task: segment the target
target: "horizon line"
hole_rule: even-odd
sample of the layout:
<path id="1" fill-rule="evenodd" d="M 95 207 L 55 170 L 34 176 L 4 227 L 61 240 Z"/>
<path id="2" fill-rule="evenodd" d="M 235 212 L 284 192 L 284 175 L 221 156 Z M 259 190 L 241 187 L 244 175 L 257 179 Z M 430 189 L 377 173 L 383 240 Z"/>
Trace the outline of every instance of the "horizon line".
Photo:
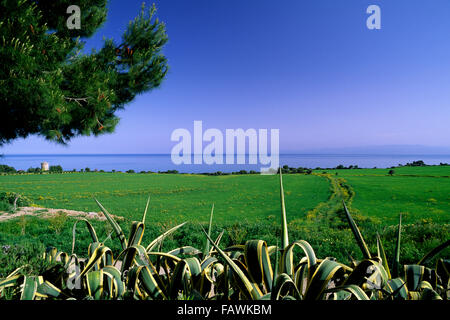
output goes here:
<path id="1" fill-rule="evenodd" d="M 0 154 L 0 160 L 2 157 L 15 156 L 171 156 L 171 153 L 65 153 L 67 154 L 59 153 L 13 153 L 9 154 Z M 291 153 L 289 152 L 283 153 L 272 153 L 275 155 L 338 155 L 386 155 L 391 156 L 391 155 L 414 156 L 450 156 L 450 153 L 397 153 L 399 152 L 382 153 L 372 152 L 364 153 L 354 152 L 356 153 L 348 152 L 344 153 L 326 152 L 313 152 Z M 259 156 L 259 154 L 251 154 L 247 153 L 243 154 L 233 154 L 234 156 L 241 155 L 248 156 L 250 155 L 255 156 Z M 197 154 L 189 153 L 184 155 L 195 156 L 203 156 L 203 154 Z M 224 156 L 229 155 L 226 153 L 219 153 L 214 156 Z M 272 154 L 270 152 L 267 156 Z"/>

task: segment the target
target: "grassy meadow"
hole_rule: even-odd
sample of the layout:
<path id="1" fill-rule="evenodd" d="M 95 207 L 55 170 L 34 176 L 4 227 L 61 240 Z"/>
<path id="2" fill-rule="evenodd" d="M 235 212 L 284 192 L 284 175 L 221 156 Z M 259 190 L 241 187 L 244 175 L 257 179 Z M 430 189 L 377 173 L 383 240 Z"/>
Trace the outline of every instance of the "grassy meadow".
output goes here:
<path id="1" fill-rule="evenodd" d="M 36 205 L 51 208 L 60 208 L 84 211 L 100 211 L 93 198 L 97 198 L 111 213 L 133 220 L 139 220 L 145 207 L 147 196 L 151 196 L 151 205 L 149 209 L 149 221 L 154 222 L 192 221 L 207 222 L 212 204 L 215 205 L 215 222 L 219 223 L 245 220 L 252 221 L 270 219 L 278 216 L 280 212 L 278 179 L 276 175 L 267 176 L 257 175 L 235 175 L 221 176 L 121 173 L 96 173 L 73 173 L 46 175 L 13 175 L 0 177 L 0 191 L 13 191 L 28 196 Z M 314 175 L 286 175 L 285 180 L 285 190 L 287 202 L 287 209 L 290 213 L 290 218 L 299 218 L 318 204 L 327 200 L 330 195 L 329 182 L 322 177 Z"/>
<path id="2" fill-rule="evenodd" d="M 171 249 L 185 245 L 203 247 L 204 237 L 198 224 L 207 225 L 212 204 L 215 204 L 212 234 L 213 239 L 224 229 L 223 246 L 242 243 L 250 239 L 265 239 L 269 245 L 275 245 L 280 233 L 280 197 L 278 176 L 248 175 L 209 176 L 201 175 L 120 173 L 108 173 L 91 172 L 85 173 L 0 175 L 0 191 L 16 192 L 29 197 L 36 206 L 87 211 L 100 211 L 93 198 L 97 198 L 113 215 L 125 217 L 119 223 L 126 233 L 132 220 L 141 220 L 148 194 L 151 198 L 143 242 L 148 242 L 167 229 L 185 221 L 190 222 L 163 242 L 164 248 Z M 320 256 L 332 256 L 348 262 L 350 258 L 362 258 L 342 211 L 342 200 L 346 201 L 371 250 L 376 251 L 376 232 L 380 234 L 389 256 L 394 250 L 394 241 L 399 214 L 403 215 L 402 254 L 404 262 L 413 263 L 429 250 L 450 238 L 450 167 L 446 166 L 415 167 L 396 168 L 393 176 L 388 175 L 388 169 L 315 170 L 312 174 L 284 174 L 283 181 L 290 240 L 303 239 L 309 242 Z M 32 217 L 16 218 L 0 223 L 0 245 L 23 244 L 35 246 L 32 252 L 49 245 L 71 252 L 73 219 L 62 215 L 47 219 Z M 74 251 L 85 254 L 89 241 L 89 233 L 81 227 L 77 227 L 77 244 Z M 101 240 L 112 230 L 106 222 L 92 221 Z M 110 239 L 112 250 L 117 249 Z"/>
<path id="3" fill-rule="evenodd" d="M 338 173 L 338 177 L 344 178 L 354 191 L 355 195 L 351 206 L 367 215 L 388 224 L 395 224 L 398 220 L 398 214 L 402 213 L 404 223 L 421 223 L 423 220 L 449 224 L 450 220 L 450 166 L 430 166 L 428 167 L 403 167 L 395 168 L 393 176 L 388 175 L 388 169 L 357 169 L 328 171 L 332 174 Z"/>

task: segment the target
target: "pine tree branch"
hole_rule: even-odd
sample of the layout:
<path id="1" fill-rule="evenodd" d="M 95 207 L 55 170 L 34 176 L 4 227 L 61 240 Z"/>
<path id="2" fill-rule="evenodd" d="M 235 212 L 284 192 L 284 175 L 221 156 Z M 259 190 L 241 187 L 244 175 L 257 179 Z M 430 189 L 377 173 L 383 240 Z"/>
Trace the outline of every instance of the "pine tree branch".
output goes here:
<path id="1" fill-rule="evenodd" d="M 91 98 L 90 97 L 78 98 L 69 97 L 65 97 L 63 98 L 69 101 L 74 101 L 80 105 L 81 106 L 83 105 L 80 102 L 80 101 L 85 102 L 87 103 L 87 99 Z"/>

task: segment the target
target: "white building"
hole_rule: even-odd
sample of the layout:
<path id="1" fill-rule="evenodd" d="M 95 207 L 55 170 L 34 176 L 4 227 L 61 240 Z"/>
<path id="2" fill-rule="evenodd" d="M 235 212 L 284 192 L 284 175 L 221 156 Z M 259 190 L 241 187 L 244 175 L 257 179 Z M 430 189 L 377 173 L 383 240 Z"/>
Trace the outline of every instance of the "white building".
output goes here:
<path id="1" fill-rule="evenodd" d="M 49 166 L 48 162 L 42 162 L 41 165 L 41 170 L 44 171 L 49 171 Z"/>

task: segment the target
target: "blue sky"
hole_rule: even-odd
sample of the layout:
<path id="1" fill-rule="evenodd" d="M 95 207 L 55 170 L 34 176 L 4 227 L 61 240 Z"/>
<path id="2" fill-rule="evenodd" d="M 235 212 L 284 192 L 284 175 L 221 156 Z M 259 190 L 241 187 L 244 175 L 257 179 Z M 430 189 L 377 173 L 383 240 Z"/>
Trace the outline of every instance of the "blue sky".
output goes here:
<path id="1" fill-rule="evenodd" d="M 289 1 L 245 0 L 165 0 L 155 2 L 158 9 L 157 16 L 166 23 L 169 41 L 164 51 L 169 61 L 170 71 L 160 89 L 140 96 L 119 113 L 121 120 L 115 133 L 99 137 L 74 138 L 68 147 L 58 146 L 35 136 L 1 147 L 0 152 L 8 154 L 29 153 L 169 153 L 175 142 L 170 141 L 171 132 L 179 127 L 193 130 L 193 120 L 202 120 L 204 128 L 217 128 L 225 132 L 225 128 L 272 128 L 280 130 L 280 151 L 292 153 L 313 149 L 385 145 L 413 145 L 450 146 L 450 21 L 450 0 L 398 0 L 394 1 L 332 0 Z M 138 14 L 142 1 L 110 1 L 108 20 L 93 38 L 88 40 L 87 48 L 100 48 L 103 36 L 119 39 L 128 22 Z M 381 30 L 366 29 L 366 8 L 372 4 L 381 6 Z"/>

